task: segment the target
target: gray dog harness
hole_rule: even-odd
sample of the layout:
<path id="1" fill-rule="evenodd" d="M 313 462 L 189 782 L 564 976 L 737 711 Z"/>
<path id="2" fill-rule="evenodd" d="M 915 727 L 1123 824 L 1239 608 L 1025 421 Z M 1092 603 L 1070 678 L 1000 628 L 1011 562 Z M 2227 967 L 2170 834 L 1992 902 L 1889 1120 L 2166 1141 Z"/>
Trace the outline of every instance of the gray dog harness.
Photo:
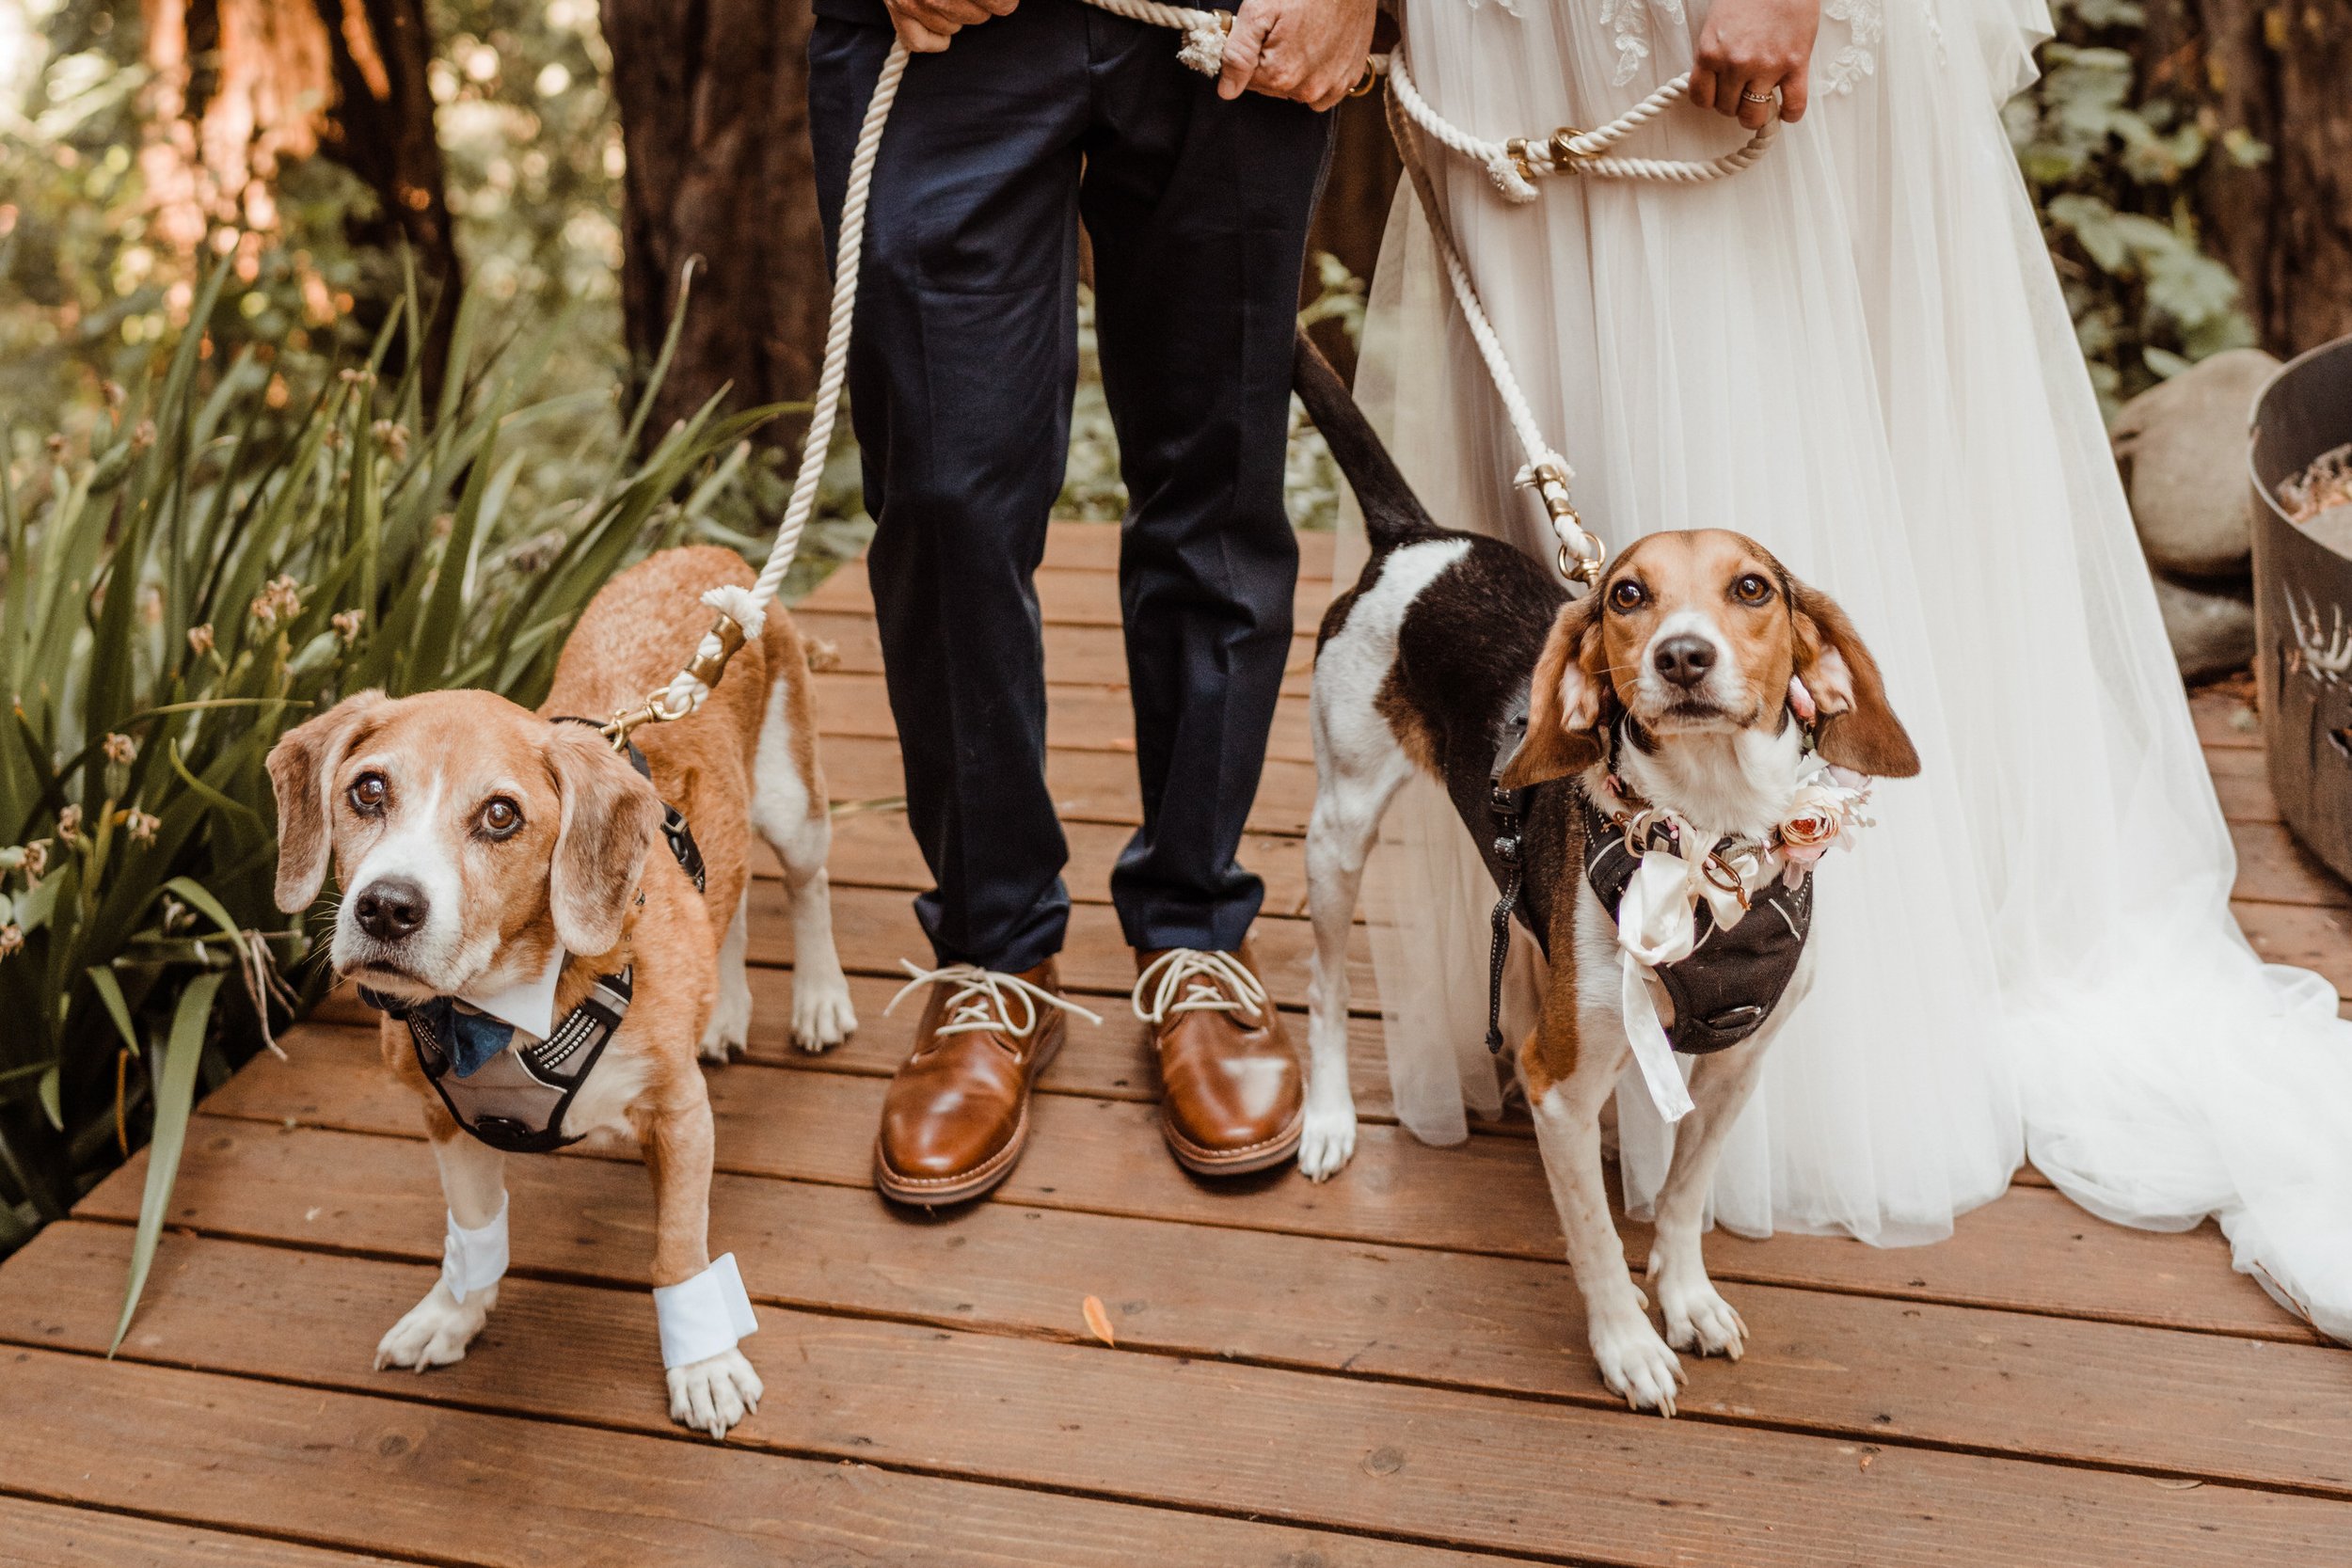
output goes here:
<path id="1" fill-rule="evenodd" d="M 563 1017 L 545 1039 L 512 1050 L 515 1027 L 444 995 L 413 1003 L 361 988 L 360 1000 L 407 1025 L 419 1066 L 462 1130 L 488 1146 L 511 1153 L 550 1152 L 580 1140 L 563 1133 L 564 1118 L 599 1057 L 624 1022 L 633 992 L 633 966 L 596 977 L 587 997 Z M 664 804 L 663 839 L 700 892 L 706 880 L 702 856 L 682 814 Z M 650 768 L 642 752 L 632 744 L 627 751 L 633 768 L 650 781 Z M 595 722 L 584 720 L 558 719 L 557 722 Z"/>

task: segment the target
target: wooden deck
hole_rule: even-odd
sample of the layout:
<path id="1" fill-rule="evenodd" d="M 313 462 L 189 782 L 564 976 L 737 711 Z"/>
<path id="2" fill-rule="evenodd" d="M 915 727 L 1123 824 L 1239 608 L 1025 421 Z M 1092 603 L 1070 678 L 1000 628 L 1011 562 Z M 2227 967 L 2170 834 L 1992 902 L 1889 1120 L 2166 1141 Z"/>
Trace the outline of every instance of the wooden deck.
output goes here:
<path id="1" fill-rule="evenodd" d="M 840 1053 L 804 1059 L 784 1039 L 789 952 L 779 883 L 755 889 L 757 1021 L 752 1059 L 711 1075 L 720 1131 L 712 1242 L 738 1254 L 764 1326 L 745 1346 L 769 1386 L 763 1408 L 723 1448 L 672 1427 L 657 1391 L 647 1185 L 622 1162 L 585 1156 L 512 1162 L 515 1273 L 470 1357 L 431 1375 L 370 1370 L 376 1338 L 433 1280 L 442 1207 L 413 1102 L 373 1065 L 373 1030 L 330 1016 L 304 1027 L 202 1105 L 143 1309 L 118 1360 L 105 1361 L 144 1169 L 135 1161 L 0 1270 L 0 1563 L 340 1565 L 366 1561 L 488 1564 L 1167 1564 L 1414 1568 L 1501 1559 L 1585 1564 L 2294 1564 L 2352 1560 L 2352 1353 L 2327 1347 L 2231 1268 L 2218 1235 L 2128 1232 L 2090 1219 L 2030 1174 L 1941 1246 L 1884 1251 L 1826 1239 L 1709 1240 L 1709 1260 L 1754 1331 L 1744 1361 L 1693 1361 L 1679 1419 L 1629 1415 L 1597 1382 L 1532 1140 L 1503 1126 L 1450 1151 L 1421 1148 L 1387 1119 L 1375 1019 L 1358 1022 L 1365 1126 L 1353 1166 L 1320 1189 L 1287 1172 L 1216 1188 L 1181 1175 L 1155 1132 L 1152 1071 L 1133 1026 L 1078 1027 L 1044 1084 L 1028 1156 L 993 1199 L 935 1220 L 889 1212 L 867 1185 L 876 1113 L 913 1020 L 881 1016 L 898 958 L 920 951 L 907 899 L 921 867 L 895 813 L 845 814 L 834 856 L 839 931 L 865 1027 Z M 1109 529 L 1066 526 L 1041 576 L 1056 719 L 1050 773 L 1071 826 L 1076 911 L 1064 974 L 1123 1011 L 1132 965 L 1103 899 L 1107 867 L 1136 811 Z M 2286 839 L 2236 702 L 2209 694 L 2198 713 L 2243 859 L 2241 912 L 2258 946 L 2352 987 L 2352 899 Z M 837 798 L 871 801 L 900 790 L 861 571 L 850 568 L 803 606 L 802 625 L 841 651 L 821 685 L 827 768 Z M 1282 1004 L 1302 1004 L 1308 946 L 1298 841 L 1311 793 L 1301 639 L 1247 855 L 1273 887 L 1260 942 Z M 1086 1296 L 1104 1303 L 1118 1345 L 1097 1343 L 1081 1317 Z"/>

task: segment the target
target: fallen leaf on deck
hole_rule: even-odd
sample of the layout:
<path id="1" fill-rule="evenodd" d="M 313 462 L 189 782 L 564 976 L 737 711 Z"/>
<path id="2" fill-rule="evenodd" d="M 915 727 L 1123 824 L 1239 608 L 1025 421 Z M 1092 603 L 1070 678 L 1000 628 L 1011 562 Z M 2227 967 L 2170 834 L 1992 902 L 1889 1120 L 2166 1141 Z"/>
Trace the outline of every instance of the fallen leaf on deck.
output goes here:
<path id="1" fill-rule="evenodd" d="M 1104 1344 L 1115 1347 L 1115 1336 L 1104 1307 L 1100 1298 L 1089 1294 L 1083 1301 L 1082 1313 L 1089 1330 Z"/>

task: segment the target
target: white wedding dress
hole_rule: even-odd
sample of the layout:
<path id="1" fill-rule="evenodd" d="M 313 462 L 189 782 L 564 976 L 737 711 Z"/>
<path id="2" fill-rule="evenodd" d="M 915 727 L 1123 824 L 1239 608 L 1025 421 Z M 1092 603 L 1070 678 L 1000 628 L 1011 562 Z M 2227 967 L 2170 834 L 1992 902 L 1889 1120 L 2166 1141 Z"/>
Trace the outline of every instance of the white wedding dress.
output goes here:
<path id="1" fill-rule="evenodd" d="M 1740 1232 L 1840 1231 L 1881 1244 L 1932 1241 L 2005 1187 L 2023 1154 L 2094 1213 L 2129 1225 L 2178 1229 L 2217 1214 L 2244 1269 L 2337 1338 L 2352 1338 L 2352 1030 L 2317 977 L 2261 964 L 2229 915 L 2233 861 L 2059 289 L 1997 115 L 2048 26 L 2039 0 L 1825 0 L 1810 113 L 1747 173 L 1700 187 L 1551 178 L 1532 206 L 1503 201 L 1481 167 L 1433 147 L 1427 156 L 1471 273 L 1546 432 L 1572 460 L 1582 515 L 1613 550 L 1651 531 L 1718 525 L 1751 533 L 1855 616 L 1927 765 L 1921 779 L 1880 785 L 1876 827 L 1820 876 L 1818 986 L 1772 1051 L 1712 1191 L 1712 1218 Z M 1452 1143 L 1499 1099 L 1484 1037 L 1486 915 L 1495 893 L 1442 793 L 1422 780 L 1397 800 L 1367 879 L 1399 1114 L 1422 1139 Z M 1405 22 L 1414 78 L 1442 116 L 1486 138 L 1606 121 L 1689 66 L 1705 0 L 1409 1 Z M 1549 531 L 1512 476 L 1523 461 L 1438 267 L 1409 188 L 1393 213 L 1374 289 L 1358 391 L 1438 519 L 1550 554 Z M 1644 1212 L 1663 1178 L 1672 1137 L 1632 1075 L 1616 1098 L 1628 1205 Z M 1705 159 L 1745 139 L 1734 124 L 1680 106 L 1624 150 Z M 1343 584 L 1363 559 L 1359 524 L 1340 552 Z"/>

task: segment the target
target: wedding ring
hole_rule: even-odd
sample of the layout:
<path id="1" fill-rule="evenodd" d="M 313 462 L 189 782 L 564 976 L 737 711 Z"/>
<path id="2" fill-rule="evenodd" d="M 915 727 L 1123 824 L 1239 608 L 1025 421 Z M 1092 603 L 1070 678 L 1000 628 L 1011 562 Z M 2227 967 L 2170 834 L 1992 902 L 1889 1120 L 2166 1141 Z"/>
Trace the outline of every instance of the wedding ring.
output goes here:
<path id="1" fill-rule="evenodd" d="M 1743 91 L 1740 95 L 1742 101 L 1762 104 L 1773 102 L 1772 95 L 1769 93 L 1760 94 Z"/>

